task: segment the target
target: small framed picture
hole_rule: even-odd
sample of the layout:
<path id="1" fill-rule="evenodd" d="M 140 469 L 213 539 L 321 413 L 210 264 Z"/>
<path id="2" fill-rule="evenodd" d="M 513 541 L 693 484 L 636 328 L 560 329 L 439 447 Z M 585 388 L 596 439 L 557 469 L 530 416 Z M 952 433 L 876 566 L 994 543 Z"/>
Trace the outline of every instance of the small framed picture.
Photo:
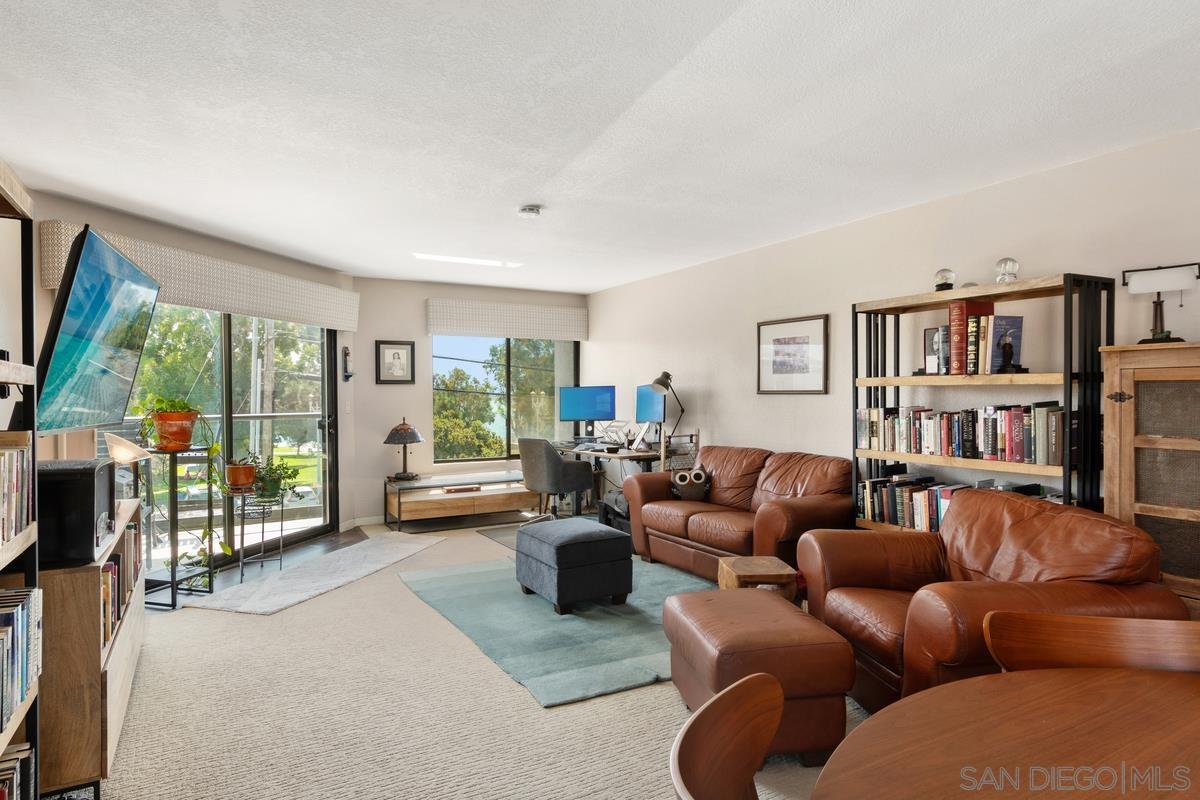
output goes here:
<path id="1" fill-rule="evenodd" d="M 411 384 L 415 382 L 414 371 L 414 341 L 405 341 L 375 340 L 375 348 L 376 384 Z"/>
<path id="2" fill-rule="evenodd" d="M 758 378 L 757 393 L 762 394 L 824 394 L 828 392 L 828 364 L 827 351 L 829 315 L 825 314 L 758 323 Z"/>
<path id="3" fill-rule="evenodd" d="M 939 328 L 927 328 L 923 330 L 924 338 L 924 374 L 929 375 L 936 375 L 939 373 L 940 353 Z"/>

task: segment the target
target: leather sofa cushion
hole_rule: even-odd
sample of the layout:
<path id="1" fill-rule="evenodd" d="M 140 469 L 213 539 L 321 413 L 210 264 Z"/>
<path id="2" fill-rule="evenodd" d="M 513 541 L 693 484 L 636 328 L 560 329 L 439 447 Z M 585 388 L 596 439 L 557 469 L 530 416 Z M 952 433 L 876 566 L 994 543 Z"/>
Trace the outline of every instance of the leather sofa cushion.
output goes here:
<path id="1" fill-rule="evenodd" d="M 951 581 L 985 580 L 1035 582 L 1078 580 L 1122 584 L 1158 581 L 1159 577 L 1159 547 L 1150 536 L 1137 528 L 1098 513 L 1014 494 L 982 490 L 961 490 L 954 495 L 941 529 Z"/>
<path id="2" fill-rule="evenodd" d="M 771 451 L 754 448 L 715 446 L 706 446 L 701 448 L 697 461 L 711 476 L 708 500 L 713 503 L 741 510 L 750 510 L 751 502 L 760 473 Z"/>
<path id="3" fill-rule="evenodd" d="M 795 452 L 773 454 L 766 459 L 751 500 L 751 510 L 757 510 L 764 502 L 800 496 L 837 493 L 848 494 L 850 490 L 851 474 L 851 463 L 844 458 Z"/>
<path id="4" fill-rule="evenodd" d="M 687 525 L 687 539 L 724 551 L 741 555 L 751 555 L 753 551 L 753 534 L 755 515 L 747 511 L 728 510 L 704 512 L 691 516 Z"/>
<path id="5" fill-rule="evenodd" d="M 673 650 L 689 664 L 713 692 L 720 691 L 742 678 L 758 672 L 770 673 L 779 680 L 786 698 L 812 697 L 843 694 L 854 682 L 854 661 L 852 648 L 841 636 L 776 593 L 751 588 L 677 594 L 667 598 L 663 608 L 663 628 Z"/>
<path id="6" fill-rule="evenodd" d="M 903 646 L 907 611 L 914 592 L 872 588 L 835 588 L 825 595 L 824 619 L 827 624 L 883 665 L 899 674 L 903 669 Z"/>
<path id="7" fill-rule="evenodd" d="M 688 521 L 693 515 L 705 512 L 723 512 L 731 509 L 708 502 L 674 500 L 653 501 L 642 506 L 641 511 L 642 520 L 645 527 L 686 539 Z"/>

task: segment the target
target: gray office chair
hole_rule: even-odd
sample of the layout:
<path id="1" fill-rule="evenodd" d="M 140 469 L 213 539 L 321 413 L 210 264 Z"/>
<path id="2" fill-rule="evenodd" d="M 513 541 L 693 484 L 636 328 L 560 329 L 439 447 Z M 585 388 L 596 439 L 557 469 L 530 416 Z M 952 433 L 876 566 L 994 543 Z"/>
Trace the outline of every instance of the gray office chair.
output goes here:
<path id="1" fill-rule="evenodd" d="M 549 495 L 551 499 L 551 512 L 548 518 L 558 518 L 557 499 L 569 493 L 579 494 L 593 489 L 593 476 L 591 462 L 568 460 L 557 452 L 549 440 L 533 438 L 519 438 L 519 449 L 523 478 L 526 488 L 541 495 Z M 575 507 L 578 515 L 580 503 L 576 502 Z M 547 517 L 539 517 L 537 521 Z"/>

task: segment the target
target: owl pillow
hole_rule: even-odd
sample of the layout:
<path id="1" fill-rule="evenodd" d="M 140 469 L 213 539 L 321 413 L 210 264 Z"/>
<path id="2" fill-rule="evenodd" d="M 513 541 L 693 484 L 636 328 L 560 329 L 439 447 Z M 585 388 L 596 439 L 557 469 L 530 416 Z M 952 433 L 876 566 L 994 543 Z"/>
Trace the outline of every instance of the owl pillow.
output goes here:
<path id="1" fill-rule="evenodd" d="M 710 476 L 701 466 L 693 469 L 676 471 L 672 474 L 672 494 L 679 499 L 693 501 L 705 501 L 710 485 Z"/>

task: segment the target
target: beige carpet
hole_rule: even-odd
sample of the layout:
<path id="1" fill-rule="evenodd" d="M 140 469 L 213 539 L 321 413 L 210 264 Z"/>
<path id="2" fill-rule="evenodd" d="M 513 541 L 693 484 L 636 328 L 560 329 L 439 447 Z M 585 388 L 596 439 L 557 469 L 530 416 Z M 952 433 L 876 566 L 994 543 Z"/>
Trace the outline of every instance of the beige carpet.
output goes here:
<path id="1" fill-rule="evenodd" d="M 688 714 L 670 682 L 545 710 L 456 629 L 412 594 L 397 576 L 400 571 L 507 557 L 513 552 L 473 531 L 460 531 L 400 563 L 269 617 L 196 609 L 150 614 L 148 635 L 111 778 L 102 784 L 105 800 L 251 800 L 310 797 L 363 800 L 466 798 L 672 798 L 667 759 L 672 739 Z M 793 760 L 772 759 L 759 777 L 761 798 L 806 798 L 817 773 Z"/>

